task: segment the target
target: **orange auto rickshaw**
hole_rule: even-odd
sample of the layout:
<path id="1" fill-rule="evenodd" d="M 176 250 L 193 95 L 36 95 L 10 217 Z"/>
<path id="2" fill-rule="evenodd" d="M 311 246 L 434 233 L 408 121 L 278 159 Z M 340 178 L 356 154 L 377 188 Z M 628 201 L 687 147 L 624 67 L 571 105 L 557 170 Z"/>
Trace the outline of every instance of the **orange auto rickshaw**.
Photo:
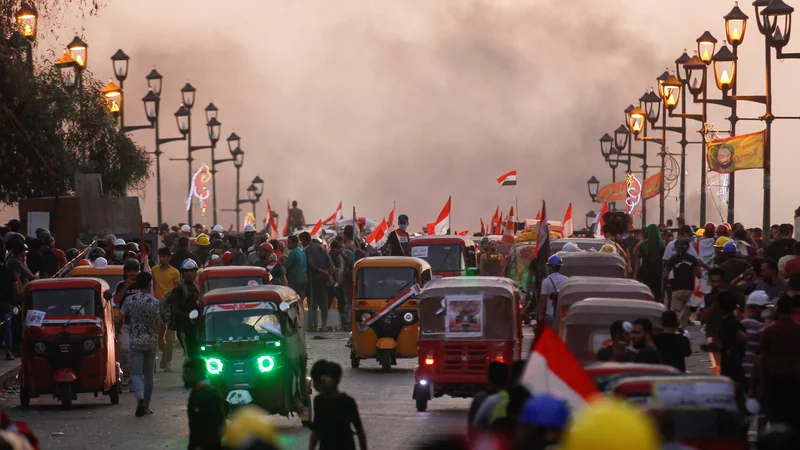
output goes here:
<path id="1" fill-rule="evenodd" d="M 58 278 L 32 281 L 25 286 L 22 311 L 24 324 L 22 339 L 22 357 L 20 373 L 20 404 L 27 408 L 32 397 L 38 397 L 43 394 L 51 394 L 69 410 L 78 393 L 108 394 L 112 404 L 118 404 L 120 391 L 118 380 L 119 370 L 115 360 L 114 330 L 110 303 L 102 294 L 110 288 L 104 280 L 93 278 Z"/>
<path id="2" fill-rule="evenodd" d="M 427 261 L 431 266 L 434 278 L 470 275 L 477 275 L 477 258 L 478 248 L 474 241 L 467 237 L 456 235 L 426 235 L 412 238 L 409 244 L 410 257 L 418 257 Z"/>
<path id="3" fill-rule="evenodd" d="M 124 281 L 124 273 L 122 265 L 109 265 L 105 267 L 81 266 L 76 267 L 69 271 L 67 277 L 88 277 L 101 279 L 107 283 L 110 295 L 113 295 L 119 282 Z M 116 319 L 120 313 L 120 307 L 112 302 L 112 316 Z"/>
<path id="4" fill-rule="evenodd" d="M 417 358 L 418 318 L 418 304 L 417 295 L 412 291 L 417 286 L 422 287 L 433 278 L 431 266 L 422 258 L 389 256 L 363 258 L 356 262 L 354 268 L 354 294 L 352 316 L 352 332 L 351 367 L 358 368 L 362 359 L 376 359 L 380 364 L 384 372 L 389 372 L 398 358 Z M 396 299 L 398 307 L 391 306 Z"/>
<path id="5" fill-rule="evenodd" d="M 253 266 L 220 266 L 216 267 L 210 267 L 199 270 L 198 275 L 198 281 L 201 295 L 215 289 L 246 286 L 252 281 L 260 285 L 269 284 L 269 275 L 265 268 Z"/>
<path id="6" fill-rule="evenodd" d="M 428 400 L 445 395 L 455 397 L 471 397 L 476 393 L 486 389 L 489 383 L 487 372 L 489 362 L 498 361 L 509 365 L 521 357 L 522 331 L 520 308 L 521 293 L 508 278 L 478 276 L 474 277 L 452 277 L 432 281 L 421 291 L 419 303 L 419 339 L 418 364 L 415 368 L 415 386 L 412 394 L 418 411 L 426 411 Z"/>

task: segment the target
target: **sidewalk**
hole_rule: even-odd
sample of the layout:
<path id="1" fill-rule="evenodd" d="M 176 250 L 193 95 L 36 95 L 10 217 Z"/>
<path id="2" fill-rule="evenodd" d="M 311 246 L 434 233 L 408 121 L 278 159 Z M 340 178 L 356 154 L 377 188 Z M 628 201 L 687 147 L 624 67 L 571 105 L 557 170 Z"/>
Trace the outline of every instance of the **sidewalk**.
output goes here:
<path id="1" fill-rule="evenodd" d="M 0 387 L 6 387 L 15 380 L 20 364 L 20 358 L 16 358 L 15 360 L 9 361 L 4 360 L 0 360 Z"/>

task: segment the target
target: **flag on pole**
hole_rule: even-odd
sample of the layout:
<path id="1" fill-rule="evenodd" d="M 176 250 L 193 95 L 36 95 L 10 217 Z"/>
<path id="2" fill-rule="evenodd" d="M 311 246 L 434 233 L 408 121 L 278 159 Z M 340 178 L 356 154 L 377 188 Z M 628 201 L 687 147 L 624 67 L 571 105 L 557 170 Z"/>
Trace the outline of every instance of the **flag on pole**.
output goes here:
<path id="1" fill-rule="evenodd" d="M 498 232 L 499 228 L 499 225 L 501 218 L 499 209 L 499 205 L 498 205 L 495 212 L 492 217 L 490 222 L 490 226 L 487 234 L 502 234 Z"/>
<path id="2" fill-rule="evenodd" d="M 541 211 L 541 216 L 537 228 L 537 238 L 535 250 L 536 257 L 541 263 L 543 257 L 545 262 L 549 255 L 549 229 L 546 214 L 546 205 L 544 199 Z"/>
<path id="3" fill-rule="evenodd" d="M 276 221 L 272 211 L 269 199 L 267 205 L 268 209 L 267 214 L 268 212 L 268 232 L 271 238 L 276 238 L 279 236 Z"/>
<path id="4" fill-rule="evenodd" d="M 436 221 L 427 225 L 427 230 L 429 235 L 445 235 L 449 233 L 450 227 L 451 198 L 449 197 L 447 202 L 443 209 L 440 213 Z"/>
<path id="5" fill-rule="evenodd" d="M 357 250 L 361 248 L 361 244 L 360 237 L 361 231 L 358 223 L 355 206 L 353 206 L 352 218 L 353 222 L 353 235 L 354 245 Z"/>
<path id="6" fill-rule="evenodd" d="M 564 238 L 569 238 L 573 233 L 572 206 L 570 202 L 566 211 L 564 218 L 563 225 L 563 229 L 562 233 Z"/>
<path id="7" fill-rule="evenodd" d="M 311 236 L 317 236 L 321 234 L 323 225 L 323 222 L 320 218 L 317 223 L 313 228 L 311 232 L 310 231 Z"/>
<path id="8" fill-rule="evenodd" d="M 287 236 L 289 235 L 290 215 L 290 204 L 288 199 L 287 201 L 287 213 L 282 235 Z"/>
<path id="9" fill-rule="evenodd" d="M 542 218 L 541 211 L 540 209 L 538 212 L 537 210 L 536 219 L 537 221 L 541 221 L 541 216 Z"/>
<path id="10" fill-rule="evenodd" d="M 571 411 L 576 411 L 585 405 L 588 399 L 599 392 L 597 387 L 587 373 L 554 331 L 544 323 L 539 329 L 538 335 L 534 342 L 520 383 L 534 395 L 550 394 L 564 399 L 569 404 Z"/>
<path id="11" fill-rule="evenodd" d="M 393 202 L 393 208 L 390 213 L 388 217 L 387 224 L 387 229 L 389 230 L 393 229 L 394 225 L 395 216 L 396 210 L 396 204 L 397 203 Z"/>
<path id="12" fill-rule="evenodd" d="M 386 219 L 383 219 L 381 223 L 373 230 L 373 232 L 366 237 L 366 242 L 374 247 L 379 248 L 385 244 L 388 239 L 388 227 Z"/>
<path id="13" fill-rule="evenodd" d="M 608 201 L 606 201 L 603 206 L 600 212 L 596 217 L 589 230 L 596 236 L 602 235 L 602 231 L 605 224 L 603 217 L 605 213 L 609 211 Z"/>
<path id="14" fill-rule="evenodd" d="M 485 236 L 486 235 L 486 231 L 484 222 L 483 221 L 481 217 L 480 220 L 480 234 L 481 236 Z"/>
<path id="15" fill-rule="evenodd" d="M 501 176 L 496 180 L 500 186 L 515 186 L 517 183 L 517 174 L 515 169 Z"/>
<path id="16" fill-rule="evenodd" d="M 466 231 L 456 232 L 457 235 L 462 236 L 467 236 L 469 231 L 470 230 L 464 230 Z"/>
<path id="17" fill-rule="evenodd" d="M 340 201 L 335 212 L 334 211 L 333 215 L 323 221 L 323 225 L 335 225 L 335 223 L 343 219 L 342 206 L 342 202 Z"/>

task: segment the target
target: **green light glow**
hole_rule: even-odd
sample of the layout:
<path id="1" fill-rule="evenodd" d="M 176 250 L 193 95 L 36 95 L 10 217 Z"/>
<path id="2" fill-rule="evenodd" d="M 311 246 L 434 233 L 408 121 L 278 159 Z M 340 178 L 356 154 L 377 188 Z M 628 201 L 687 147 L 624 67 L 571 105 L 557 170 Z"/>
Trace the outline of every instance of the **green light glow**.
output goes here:
<path id="1" fill-rule="evenodd" d="M 206 360 L 206 364 L 207 370 L 210 375 L 217 375 L 221 373 L 223 369 L 223 365 L 222 361 L 216 358 L 210 358 Z"/>
<path id="2" fill-rule="evenodd" d="M 260 356 L 257 361 L 259 370 L 264 373 L 271 371 L 274 367 L 274 359 L 270 356 Z"/>

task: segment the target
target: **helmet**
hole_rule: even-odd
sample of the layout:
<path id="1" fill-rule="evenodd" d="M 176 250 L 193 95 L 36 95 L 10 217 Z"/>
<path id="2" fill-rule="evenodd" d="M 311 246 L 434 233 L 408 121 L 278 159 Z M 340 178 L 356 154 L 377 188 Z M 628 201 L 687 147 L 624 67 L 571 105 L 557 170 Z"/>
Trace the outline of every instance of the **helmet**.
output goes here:
<path id="1" fill-rule="evenodd" d="M 180 267 L 181 271 L 186 271 L 195 270 L 199 269 L 197 264 L 193 259 L 189 258 L 187 258 L 182 262 Z"/>
<path id="2" fill-rule="evenodd" d="M 249 224 L 246 224 L 244 228 L 244 232 L 255 232 L 255 229 L 253 225 L 248 223 Z"/>
<path id="3" fill-rule="evenodd" d="M 95 247 L 90 250 L 88 254 L 88 259 L 92 261 L 96 260 L 99 257 L 105 257 L 106 255 L 105 251 L 101 248 L 99 247 Z"/>
<path id="4" fill-rule="evenodd" d="M 77 262 L 76 267 L 92 267 L 92 262 L 86 259 L 82 259 Z"/>
<path id="5" fill-rule="evenodd" d="M 490 243 L 489 242 L 489 237 L 487 236 L 483 236 L 480 242 L 481 245 Z"/>
<path id="6" fill-rule="evenodd" d="M 270 444 L 274 446 L 278 444 L 278 434 L 276 428 L 267 414 L 264 410 L 256 406 L 250 405 L 239 407 L 230 418 L 226 427 L 223 439 L 225 448 L 243 448 L 251 446 L 256 442 L 260 442 Z"/>
<path id="7" fill-rule="evenodd" d="M 129 259 L 124 263 L 123 267 L 123 271 L 139 271 L 140 269 L 140 265 L 137 259 Z"/>
<path id="8" fill-rule="evenodd" d="M 122 239 L 121 238 L 117 238 L 114 243 L 114 245 L 115 247 L 120 246 L 126 246 L 126 242 Z"/>
<path id="9" fill-rule="evenodd" d="M 561 257 L 557 255 L 553 255 L 548 258 L 548 259 L 546 264 L 552 266 L 560 266 L 564 263 L 563 262 Z"/>
<path id="10" fill-rule="evenodd" d="M 197 236 L 196 240 L 196 244 L 200 246 L 206 246 L 210 245 L 210 241 L 208 236 L 206 234 L 202 233 Z"/>
<path id="11" fill-rule="evenodd" d="M 577 252 L 581 251 L 581 250 L 577 244 L 571 241 L 569 241 L 563 246 L 562 251 L 567 252 Z"/>
<path id="12" fill-rule="evenodd" d="M 568 405 L 565 400 L 551 395 L 543 394 L 530 397 L 524 404 L 520 419 L 520 422 L 525 425 L 560 429 L 566 426 L 570 414 Z"/>
<path id="13" fill-rule="evenodd" d="M 660 448 L 660 439 L 656 426 L 646 413 L 632 405 L 619 400 L 600 398 L 591 402 L 576 415 L 565 435 L 559 448 L 563 450 L 656 450 Z"/>
<path id="14" fill-rule="evenodd" d="M 99 268 L 104 268 L 108 267 L 108 263 L 105 257 L 98 257 L 94 262 L 94 267 Z"/>
<path id="15" fill-rule="evenodd" d="M 180 229 L 181 232 L 184 233 L 191 233 L 191 228 L 188 224 L 184 224 Z"/>
<path id="16" fill-rule="evenodd" d="M 702 228 L 698 228 L 695 233 L 696 236 L 701 238 L 704 237 L 705 231 L 706 230 Z"/>
<path id="17" fill-rule="evenodd" d="M 224 228 L 219 224 L 218 224 L 214 226 L 211 231 L 213 232 L 224 233 Z"/>
<path id="18" fill-rule="evenodd" d="M 714 247 L 717 248 L 723 248 L 725 244 L 727 244 L 730 240 L 726 237 L 723 236 L 718 238 L 715 242 Z"/>
<path id="19" fill-rule="evenodd" d="M 604 244 L 601 248 L 601 252 L 612 253 L 616 253 L 617 251 L 613 244 Z"/>
<path id="20" fill-rule="evenodd" d="M 274 252 L 274 248 L 273 247 L 270 243 L 266 242 L 263 242 L 259 247 L 259 249 L 263 249 L 269 252 Z"/>
<path id="21" fill-rule="evenodd" d="M 746 301 L 746 305 L 767 306 L 770 302 L 770 297 L 765 291 L 761 290 L 756 290 L 751 293 L 748 297 Z"/>
<path id="22" fill-rule="evenodd" d="M 233 260 L 233 256 L 231 252 L 230 251 L 226 251 L 222 256 L 222 260 L 224 265 L 229 265 L 231 264 Z"/>
<path id="23" fill-rule="evenodd" d="M 737 253 L 737 248 L 735 243 L 733 242 L 728 242 L 723 245 L 722 250 L 723 253 Z"/>

